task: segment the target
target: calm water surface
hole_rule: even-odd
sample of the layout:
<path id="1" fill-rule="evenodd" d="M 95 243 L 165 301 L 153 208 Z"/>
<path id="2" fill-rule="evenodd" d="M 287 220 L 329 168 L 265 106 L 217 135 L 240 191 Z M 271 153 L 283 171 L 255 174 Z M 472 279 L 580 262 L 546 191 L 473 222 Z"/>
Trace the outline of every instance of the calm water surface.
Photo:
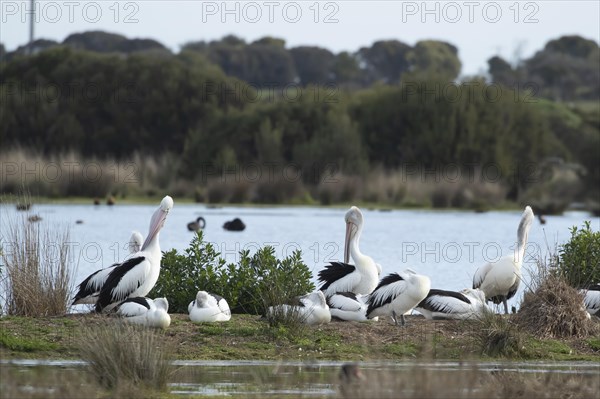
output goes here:
<path id="1" fill-rule="evenodd" d="M 471 286 L 474 271 L 486 262 L 511 253 L 516 241 L 516 230 L 521 216 L 521 211 L 496 211 L 479 214 L 458 211 L 404 210 L 383 211 L 363 209 L 365 223 L 360 243 L 361 250 L 383 266 L 383 274 L 403 270 L 408 267 L 431 278 L 432 287 L 456 290 Z M 175 198 L 175 204 L 160 235 L 161 249 L 185 250 L 193 235 L 185 226 L 199 216 L 206 218 L 205 240 L 213 242 L 228 262 L 236 261 L 240 250 L 248 249 L 252 252 L 262 245 L 273 245 L 279 258 L 288 255 L 296 249 L 302 250 L 302 257 L 315 276 L 327 262 L 343 259 L 343 242 L 345 231 L 344 215 L 348 208 L 288 207 L 264 208 L 234 207 L 212 208 L 195 204 L 178 204 Z M 127 244 L 132 230 L 139 230 L 146 236 L 151 215 L 158 205 L 117 205 L 111 207 L 104 205 L 34 205 L 29 213 L 40 215 L 44 221 L 57 221 L 70 226 L 73 253 L 78 263 L 77 283 L 95 270 L 122 260 L 127 254 Z M 591 216 L 586 212 L 567 212 L 562 216 L 546 216 L 547 223 L 542 226 L 536 218 L 530 232 L 524 269 L 533 267 L 538 254 L 545 255 L 570 237 L 569 227 L 591 220 L 593 229 L 600 230 L 600 218 Z M 222 228 L 223 223 L 236 217 L 240 218 L 248 225 L 244 232 L 229 232 Z M 8 204 L 0 206 L 2 219 L 17 215 L 14 205 Z M 527 281 L 526 277 L 516 298 L 522 294 Z M 6 236 L 6 227 L 3 221 L 1 235 Z"/>

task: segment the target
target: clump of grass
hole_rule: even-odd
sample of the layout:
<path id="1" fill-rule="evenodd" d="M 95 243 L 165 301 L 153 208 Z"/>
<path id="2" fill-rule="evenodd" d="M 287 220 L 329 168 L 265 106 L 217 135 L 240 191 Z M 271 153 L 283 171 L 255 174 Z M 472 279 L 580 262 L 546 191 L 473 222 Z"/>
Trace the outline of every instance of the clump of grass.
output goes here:
<path id="1" fill-rule="evenodd" d="M 4 310 L 8 315 L 23 316 L 52 316 L 63 315 L 68 311 L 69 299 L 73 286 L 74 267 L 69 256 L 69 228 L 55 225 L 50 225 L 44 222 L 32 223 L 27 220 L 27 215 L 20 214 L 14 217 L 3 216 L 6 230 L 5 240 L 2 244 L 1 258 L 6 274 L 1 282 L 5 305 Z"/>
<path id="2" fill-rule="evenodd" d="M 515 320 L 521 328 L 528 331 L 537 337 L 558 338 L 578 336 L 587 336 L 595 330 L 583 305 L 583 296 L 578 290 L 570 286 L 563 277 L 548 274 L 534 291 L 526 291 L 518 313 Z"/>
<path id="3" fill-rule="evenodd" d="M 167 356 L 167 350 L 162 344 L 160 333 L 152 330 L 124 324 L 106 324 L 85 329 L 78 344 L 82 359 L 88 361 L 91 373 L 98 377 L 100 384 L 107 388 L 121 391 L 132 385 L 140 385 L 150 389 L 165 390 L 167 382 L 174 369 Z"/>
<path id="4" fill-rule="evenodd" d="M 478 318 L 473 320 L 473 334 L 482 354 L 493 357 L 501 356 L 510 357 L 519 357 L 521 353 L 523 345 L 523 336 L 516 324 L 507 317 L 489 312 L 485 312 Z"/>

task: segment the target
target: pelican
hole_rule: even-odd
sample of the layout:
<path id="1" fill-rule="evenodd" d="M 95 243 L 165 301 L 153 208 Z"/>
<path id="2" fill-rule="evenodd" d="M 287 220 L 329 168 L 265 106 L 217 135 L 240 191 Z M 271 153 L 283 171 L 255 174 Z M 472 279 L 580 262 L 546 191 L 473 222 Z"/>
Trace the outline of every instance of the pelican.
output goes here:
<path id="1" fill-rule="evenodd" d="M 173 199 L 169 196 L 165 196 L 160 205 L 151 218 L 149 233 L 140 250 L 122 263 L 112 266 L 100 287 L 94 287 L 99 290 L 95 304 L 95 308 L 97 312 L 109 310 L 119 303 L 128 298 L 143 296 L 147 295 L 157 282 L 160 270 L 161 253 L 159 242 L 159 234 L 173 205 Z M 87 287 L 94 274 L 105 274 L 101 271 L 93 274 L 80 284 L 80 290 Z M 79 292 L 75 299 L 74 303 L 84 303 L 78 301 Z"/>
<path id="2" fill-rule="evenodd" d="M 115 314 L 121 317 L 127 322 L 155 328 L 166 328 L 170 325 L 171 319 L 168 313 L 168 302 L 166 298 L 157 298 L 153 300 L 145 297 L 133 297 L 121 302 L 115 309 Z"/>
<path id="3" fill-rule="evenodd" d="M 84 304 L 96 304 L 99 293 L 101 288 L 104 284 L 109 275 L 119 263 L 116 263 L 104 269 L 98 270 L 86 278 L 78 287 L 78 291 L 73 300 L 73 305 Z M 137 231 L 133 231 L 130 238 L 128 245 L 130 255 L 137 253 L 139 251 L 143 241 L 142 235 Z"/>
<path id="4" fill-rule="evenodd" d="M 411 269 L 407 269 L 403 272 L 390 274 L 382 279 L 371 295 L 369 296 L 367 312 L 367 318 L 371 319 L 376 316 L 391 316 L 394 321 L 395 325 L 398 325 L 397 316 L 400 315 L 402 327 L 405 325 L 405 321 L 404 314 L 412 309 L 420 303 L 428 295 L 430 288 L 430 281 L 429 277 L 418 274 Z"/>
<path id="5" fill-rule="evenodd" d="M 349 292 L 342 293 L 337 293 L 327 297 L 327 302 L 332 318 L 348 321 L 364 321 L 368 320 L 366 316 L 368 296 L 359 295 Z"/>
<path id="6" fill-rule="evenodd" d="M 595 315 L 600 317 L 600 284 L 596 284 L 584 289 L 579 290 L 584 296 L 584 304 L 587 311 L 590 315 Z"/>
<path id="7" fill-rule="evenodd" d="M 198 231 L 205 228 L 206 224 L 205 219 L 202 217 L 198 217 L 196 220 L 187 224 L 187 227 L 189 231 Z"/>
<path id="8" fill-rule="evenodd" d="M 215 294 L 209 293 L 205 291 L 198 291 L 195 300 L 188 305 L 188 311 L 191 322 L 212 322 L 229 321 L 231 318 L 231 312 L 228 304 L 226 300 L 220 296 Z"/>
<path id="9" fill-rule="evenodd" d="M 363 215 L 359 208 L 354 206 L 345 214 L 346 230 L 344 256 L 344 262 L 333 262 L 318 273 L 319 277 L 318 280 L 323 283 L 319 290 L 324 292 L 327 297 L 339 292 L 351 292 L 356 294 L 365 295 L 370 294 L 375 288 L 379 280 L 380 266 L 374 262 L 372 258 L 361 253 L 359 246 L 359 242 L 363 227 Z M 348 264 L 351 255 L 355 265 Z"/>
<path id="10" fill-rule="evenodd" d="M 511 298 L 516 294 L 521 278 L 521 268 L 522 264 L 528 237 L 528 233 L 532 224 L 534 217 L 531 207 L 527 206 L 523 213 L 518 227 L 517 234 L 518 242 L 513 254 L 500 258 L 497 262 L 489 263 L 477 270 L 473 278 L 473 288 L 478 288 L 485 292 L 487 302 L 491 301 L 496 304 L 503 302 L 506 315 L 508 312 L 507 300 Z"/>
<path id="11" fill-rule="evenodd" d="M 268 308 L 267 314 L 272 317 L 279 312 L 280 312 L 287 316 L 290 312 L 297 314 L 302 323 L 310 325 L 327 323 L 331 321 L 331 315 L 325 296 L 322 291 L 316 291 L 296 298 L 298 302 L 296 305 L 285 304 L 274 306 Z"/>
<path id="12" fill-rule="evenodd" d="M 142 234 L 138 231 L 133 231 L 128 244 L 129 253 L 134 254 L 140 251 L 143 242 L 143 238 Z"/>
<path id="13" fill-rule="evenodd" d="M 486 306 L 485 293 L 478 289 L 470 289 L 466 288 L 459 292 L 436 289 L 431 289 L 426 298 L 414 308 L 428 319 L 467 319 L 479 316 L 490 309 Z"/>

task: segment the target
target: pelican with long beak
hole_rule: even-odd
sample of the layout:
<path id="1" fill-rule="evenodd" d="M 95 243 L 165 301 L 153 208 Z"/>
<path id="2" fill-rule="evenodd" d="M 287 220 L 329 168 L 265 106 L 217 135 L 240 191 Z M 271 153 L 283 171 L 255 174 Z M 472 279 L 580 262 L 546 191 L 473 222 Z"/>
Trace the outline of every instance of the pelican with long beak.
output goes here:
<path id="1" fill-rule="evenodd" d="M 362 213 L 355 205 L 345 214 L 346 229 L 344 255 L 344 262 L 332 262 L 318 273 L 318 280 L 323 283 L 320 288 L 325 294 L 328 297 L 336 293 L 349 292 L 359 295 L 368 295 L 374 290 L 378 283 L 380 271 L 380 267 L 374 262 L 372 258 L 362 253 L 359 248 L 359 242 L 363 227 L 364 221 Z M 350 256 L 354 262 L 354 265 L 348 264 Z"/>
<path id="2" fill-rule="evenodd" d="M 155 285 L 159 276 L 161 259 L 162 255 L 159 243 L 159 234 L 173 205 L 173 199 L 169 196 L 165 196 L 161 202 L 159 207 L 152 216 L 148 235 L 140 250 L 122 263 L 112 266 L 95 299 L 95 310 L 98 312 L 111 310 L 115 306 L 128 298 L 145 297 Z M 90 280 L 95 273 L 83 282 L 80 287 L 84 286 L 85 282 Z M 79 303 L 76 296 L 74 303 Z"/>

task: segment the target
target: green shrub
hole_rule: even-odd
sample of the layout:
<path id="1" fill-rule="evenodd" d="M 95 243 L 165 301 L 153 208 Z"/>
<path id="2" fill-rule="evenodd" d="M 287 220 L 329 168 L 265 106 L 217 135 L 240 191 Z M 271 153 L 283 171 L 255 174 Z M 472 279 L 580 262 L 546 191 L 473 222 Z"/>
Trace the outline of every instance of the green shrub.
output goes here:
<path id="1" fill-rule="evenodd" d="M 188 304 L 196 297 L 197 291 L 202 290 L 223 296 L 227 301 L 233 313 L 265 314 L 266 307 L 284 302 L 294 297 L 314 290 L 309 269 L 301 260 L 301 253 L 297 251 L 282 260 L 276 259 L 273 247 L 263 247 L 251 256 L 249 251 L 241 251 L 239 262 L 227 264 L 211 244 L 203 241 L 203 232 L 198 232 L 191 242 L 189 247 L 181 254 L 173 250 L 164 253 L 161 263 L 161 274 L 151 296 L 168 298 L 170 310 L 176 313 L 187 313 Z"/>
<path id="2" fill-rule="evenodd" d="M 574 287 L 581 287 L 591 283 L 600 283 L 600 231 L 593 232 L 588 220 L 580 230 L 577 226 L 571 227 L 571 237 L 569 241 L 560 247 L 559 252 L 560 257 L 559 264 L 559 273 Z"/>

